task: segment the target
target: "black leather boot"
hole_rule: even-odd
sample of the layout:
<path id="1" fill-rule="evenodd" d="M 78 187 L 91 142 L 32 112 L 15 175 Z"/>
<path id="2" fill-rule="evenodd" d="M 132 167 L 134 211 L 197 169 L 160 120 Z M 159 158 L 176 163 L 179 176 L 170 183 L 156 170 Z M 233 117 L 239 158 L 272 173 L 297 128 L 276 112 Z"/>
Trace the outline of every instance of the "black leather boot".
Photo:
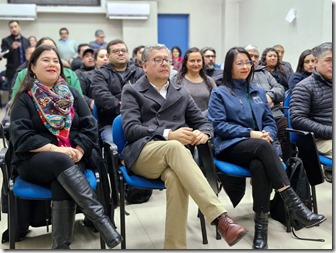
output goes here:
<path id="1" fill-rule="evenodd" d="M 109 217 L 104 214 L 104 208 L 98 200 L 95 193 L 92 189 L 84 175 L 80 170 L 78 166 L 75 165 L 67 169 L 63 172 L 58 175 L 57 179 L 63 187 L 69 194 L 81 209 L 84 214 L 91 220 L 96 228 L 100 233 L 105 242 L 109 248 L 113 248 L 120 244 L 123 239 L 119 233 L 116 230 L 111 221 Z"/>
<path id="2" fill-rule="evenodd" d="M 268 214 L 261 211 L 262 212 L 255 213 L 255 219 L 254 217 L 255 225 L 255 231 L 253 243 L 253 249 L 267 249 L 268 247 L 267 241 L 268 227 Z"/>
<path id="3" fill-rule="evenodd" d="M 70 200 L 66 200 L 62 201 L 52 201 L 52 240 L 53 242 L 52 249 L 70 249 L 70 245 L 72 241 L 73 231 L 76 212 L 76 205 L 74 201 Z"/>
<path id="4" fill-rule="evenodd" d="M 314 213 L 305 206 L 301 200 L 297 195 L 294 190 L 290 187 L 285 190 L 281 192 L 280 193 L 280 197 L 281 196 L 288 211 L 291 222 L 299 221 L 307 228 L 309 228 L 319 224 L 326 220 L 325 216 L 317 214 Z"/>

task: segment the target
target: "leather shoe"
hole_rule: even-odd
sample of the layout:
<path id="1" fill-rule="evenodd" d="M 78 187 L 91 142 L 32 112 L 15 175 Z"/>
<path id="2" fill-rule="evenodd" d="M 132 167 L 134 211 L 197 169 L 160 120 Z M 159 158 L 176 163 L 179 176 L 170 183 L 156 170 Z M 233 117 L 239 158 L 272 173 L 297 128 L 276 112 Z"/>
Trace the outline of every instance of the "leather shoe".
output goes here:
<path id="1" fill-rule="evenodd" d="M 217 218 L 218 222 L 218 228 L 217 226 L 218 231 L 222 237 L 226 241 L 229 246 L 233 246 L 235 244 L 247 234 L 247 229 L 240 225 L 239 225 L 225 213 L 221 215 L 221 216 Z"/>

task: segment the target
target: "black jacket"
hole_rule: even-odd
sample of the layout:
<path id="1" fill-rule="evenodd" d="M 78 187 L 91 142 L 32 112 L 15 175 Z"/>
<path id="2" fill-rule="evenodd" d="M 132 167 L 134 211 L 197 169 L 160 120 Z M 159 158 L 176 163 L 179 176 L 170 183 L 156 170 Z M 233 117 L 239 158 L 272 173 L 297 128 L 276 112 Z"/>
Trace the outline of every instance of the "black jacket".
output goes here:
<path id="1" fill-rule="evenodd" d="M 123 77 L 115 70 L 111 64 L 107 64 L 103 65 L 100 69 L 96 69 L 93 78 L 92 76 L 91 90 L 93 98 L 98 109 L 98 122 L 100 128 L 106 125 L 111 125 L 115 117 L 120 114 L 120 104 L 121 94 L 123 86 L 127 83 L 134 84 L 140 77 L 144 75 L 144 72 L 142 68 L 136 67 L 133 63 L 129 63 L 124 73 Z"/>
<path id="2" fill-rule="evenodd" d="M 15 40 L 15 38 L 12 34 L 7 37 L 2 39 L 1 47 L 1 51 L 3 52 L 7 50 L 9 50 L 9 52 L 3 56 L 3 57 L 7 59 L 6 70 L 6 77 L 10 79 L 14 77 L 16 69 L 20 66 L 20 55 L 19 48 L 15 49 L 12 49 L 12 44 Z M 29 40 L 21 35 L 21 45 L 23 48 L 23 53 L 24 61 L 26 60 L 25 57 L 25 52 L 28 47 L 29 47 Z"/>
<path id="3" fill-rule="evenodd" d="M 290 102 L 291 122 L 294 129 L 313 132 L 317 138 L 326 139 L 332 139 L 332 114 L 333 102 L 332 82 L 325 79 L 317 72 L 314 70 L 312 74 L 298 83 L 293 90 Z"/>
<path id="4" fill-rule="evenodd" d="M 29 150 L 36 149 L 49 143 L 56 145 L 58 144 L 57 138 L 48 130 L 42 122 L 36 109 L 33 100 L 27 92 L 20 95 L 15 102 L 11 110 L 10 121 L 10 138 L 13 145 L 13 165 L 17 165 L 22 162 L 31 158 L 34 154 Z M 77 145 L 82 146 L 85 152 L 84 157 L 86 159 L 90 157 L 93 148 L 97 147 L 98 143 L 98 133 L 96 121 L 85 102 L 83 98 L 75 88 L 69 87 L 74 97 L 74 102 L 75 114 L 72 123 L 70 133 L 70 142 L 73 147 Z"/>

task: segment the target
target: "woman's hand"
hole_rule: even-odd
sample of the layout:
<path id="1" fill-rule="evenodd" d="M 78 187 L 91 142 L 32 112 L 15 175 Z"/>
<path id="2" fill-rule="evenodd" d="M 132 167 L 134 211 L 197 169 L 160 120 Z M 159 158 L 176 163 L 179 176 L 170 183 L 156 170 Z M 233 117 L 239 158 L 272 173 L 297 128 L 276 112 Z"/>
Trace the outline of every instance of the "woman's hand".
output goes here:
<path id="1" fill-rule="evenodd" d="M 58 152 L 66 154 L 72 161 L 76 163 L 80 161 L 84 154 L 85 153 L 80 150 L 75 148 L 70 147 L 66 147 L 62 146 L 61 147 L 55 146 L 49 151 L 56 152 Z"/>
<path id="2" fill-rule="evenodd" d="M 273 140 L 270 135 L 268 131 L 267 133 L 265 130 L 260 131 L 256 131 L 252 130 L 251 132 L 250 130 L 250 137 L 252 138 L 256 138 L 265 140 L 269 142 L 272 142 Z"/>

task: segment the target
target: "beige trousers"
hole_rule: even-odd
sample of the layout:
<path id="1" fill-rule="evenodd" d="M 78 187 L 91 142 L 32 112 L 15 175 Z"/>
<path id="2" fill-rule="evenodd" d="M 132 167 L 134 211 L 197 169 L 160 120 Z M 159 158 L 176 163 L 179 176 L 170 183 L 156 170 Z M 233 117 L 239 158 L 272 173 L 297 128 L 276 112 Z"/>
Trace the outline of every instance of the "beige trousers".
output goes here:
<path id="1" fill-rule="evenodd" d="M 332 139 L 327 140 L 323 139 L 316 139 L 316 145 L 318 150 L 320 154 L 324 155 L 332 159 Z"/>
<path id="2" fill-rule="evenodd" d="M 169 141 L 152 141 L 146 144 L 137 160 L 131 168 L 132 172 L 143 177 L 153 179 L 160 178 L 164 181 L 166 188 L 166 215 L 165 234 L 164 249 L 183 249 L 187 248 L 186 237 L 188 208 L 189 194 L 196 203 L 206 218 L 209 223 L 226 211 L 222 204 L 212 189 L 198 166 L 193 159 L 189 150 L 178 141 L 171 140 Z M 155 222 L 155 216 L 152 221 Z"/>

